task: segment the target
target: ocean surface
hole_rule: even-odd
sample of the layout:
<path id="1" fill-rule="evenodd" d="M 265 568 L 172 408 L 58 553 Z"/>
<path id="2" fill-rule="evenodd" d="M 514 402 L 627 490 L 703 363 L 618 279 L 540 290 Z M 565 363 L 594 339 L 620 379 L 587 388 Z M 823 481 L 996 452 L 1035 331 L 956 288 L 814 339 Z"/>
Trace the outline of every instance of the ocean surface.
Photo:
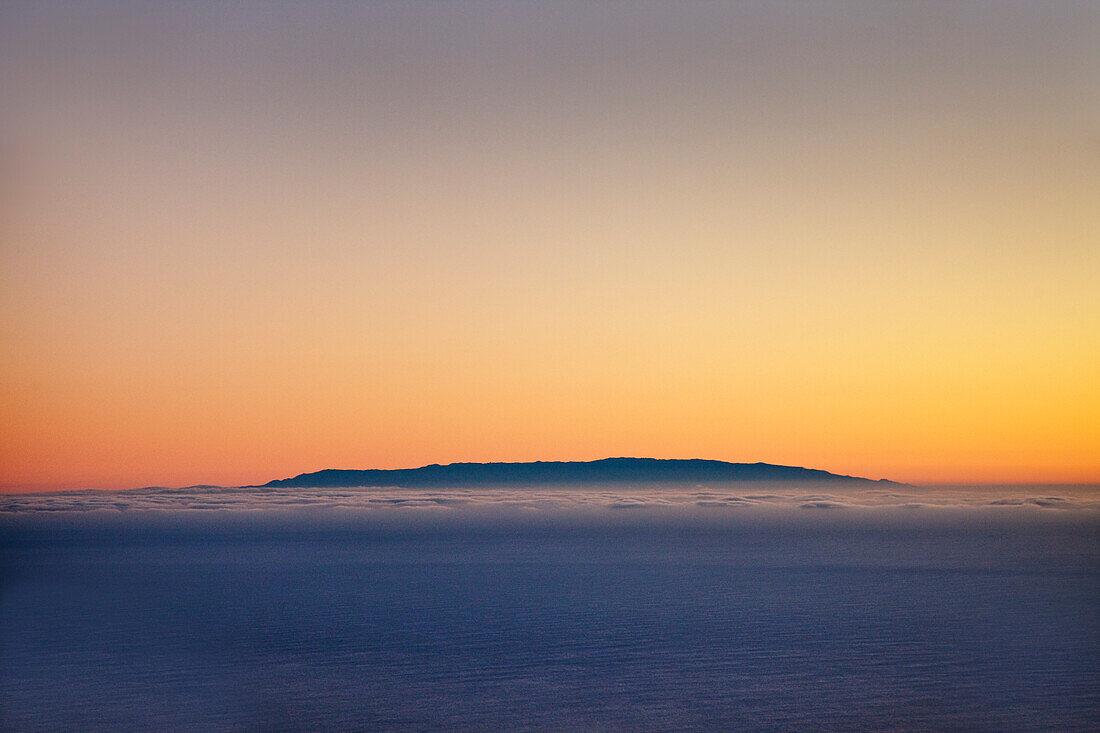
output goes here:
<path id="1" fill-rule="evenodd" d="M 1100 504 L 1093 490 L 1009 487 L 978 490 L 772 487 L 682 489 L 594 489 L 466 491 L 188 489 L 44 494 L 0 497 L 0 731 L 572 730 L 1100 730 Z"/>

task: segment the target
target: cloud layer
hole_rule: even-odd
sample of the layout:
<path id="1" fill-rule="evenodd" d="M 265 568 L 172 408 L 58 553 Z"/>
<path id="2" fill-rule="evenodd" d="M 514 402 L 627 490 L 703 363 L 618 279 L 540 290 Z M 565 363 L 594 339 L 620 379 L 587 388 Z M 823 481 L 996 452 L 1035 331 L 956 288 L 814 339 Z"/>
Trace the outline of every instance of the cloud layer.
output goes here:
<path id="1" fill-rule="evenodd" d="M 849 511 L 982 509 L 992 511 L 1100 512 L 1100 487 L 1059 487 L 1056 494 L 1048 487 L 953 487 L 885 489 L 830 485 L 828 494 L 815 491 L 813 487 L 740 485 L 734 490 L 713 487 L 681 488 L 572 488 L 411 490 L 407 489 L 302 489 L 201 487 L 180 489 L 148 488 L 123 491 L 76 491 L 0 496 L 0 513 L 99 512 L 248 512 L 305 509 L 320 509 L 380 513 L 458 513 L 489 509 L 529 513 L 587 510 L 645 510 L 677 513 L 770 511 L 795 509 L 808 511 L 845 510 Z"/>

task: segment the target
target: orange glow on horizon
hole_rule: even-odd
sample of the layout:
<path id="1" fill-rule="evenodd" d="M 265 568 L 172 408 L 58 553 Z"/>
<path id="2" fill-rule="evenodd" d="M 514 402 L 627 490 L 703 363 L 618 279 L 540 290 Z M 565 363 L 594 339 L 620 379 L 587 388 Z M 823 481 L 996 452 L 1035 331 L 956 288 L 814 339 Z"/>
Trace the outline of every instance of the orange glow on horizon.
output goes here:
<path id="1" fill-rule="evenodd" d="M 7 173 L 0 189 L 0 491 L 257 483 L 324 468 L 396 468 L 462 461 L 589 460 L 621 455 L 776 463 L 913 483 L 1100 483 L 1100 168 L 1094 131 L 1097 9 L 857 5 L 823 10 L 812 25 L 764 6 L 685 5 L 673 18 L 654 8 L 520 7 L 495 13 L 461 5 L 298 8 L 174 8 L 121 4 L 119 8 L 14 7 L 0 26 L 0 74 Z"/>

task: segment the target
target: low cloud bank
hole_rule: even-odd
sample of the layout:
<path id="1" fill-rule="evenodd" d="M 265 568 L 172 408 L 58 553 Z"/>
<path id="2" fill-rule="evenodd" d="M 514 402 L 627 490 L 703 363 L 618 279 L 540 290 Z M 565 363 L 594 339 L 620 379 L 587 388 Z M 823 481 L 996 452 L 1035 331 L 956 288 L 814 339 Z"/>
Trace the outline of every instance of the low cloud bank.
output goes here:
<path id="1" fill-rule="evenodd" d="M 249 512 L 306 510 L 344 510 L 371 514 L 450 513 L 474 512 L 491 509 L 525 513 L 545 513 L 625 509 L 676 514 L 737 511 L 765 513 L 792 509 L 875 512 L 900 509 L 925 513 L 946 510 L 979 510 L 987 512 L 1100 512 L 1100 486 L 1058 487 L 1065 490 L 1054 496 L 1048 487 L 914 487 L 905 491 L 830 485 L 828 494 L 815 491 L 813 486 L 744 486 L 730 487 L 663 488 L 597 487 L 509 489 L 317 489 L 245 488 L 139 489 L 124 491 L 76 491 L 0 496 L 0 512 L 7 515 L 88 512 Z"/>

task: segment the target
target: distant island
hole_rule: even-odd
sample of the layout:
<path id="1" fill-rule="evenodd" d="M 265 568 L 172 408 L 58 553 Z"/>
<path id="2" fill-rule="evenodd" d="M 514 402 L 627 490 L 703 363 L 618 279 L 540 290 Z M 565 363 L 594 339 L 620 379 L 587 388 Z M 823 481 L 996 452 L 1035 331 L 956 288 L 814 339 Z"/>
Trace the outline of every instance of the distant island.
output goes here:
<path id="1" fill-rule="evenodd" d="M 894 482 L 834 474 L 823 470 L 763 463 L 733 463 L 715 460 L 632 458 L 621 457 L 590 461 L 564 462 L 471 463 L 435 464 L 409 469 L 327 469 L 271 481 L 256 488 L 331 488 L 354 487 L 443 488 L 531 486 L 583 484 L 623 484 L 654 483 L 677 484 L 708 482 L 714 483 L 752 481 L 765 482 L 861 482 L 890 484 Z"/>

